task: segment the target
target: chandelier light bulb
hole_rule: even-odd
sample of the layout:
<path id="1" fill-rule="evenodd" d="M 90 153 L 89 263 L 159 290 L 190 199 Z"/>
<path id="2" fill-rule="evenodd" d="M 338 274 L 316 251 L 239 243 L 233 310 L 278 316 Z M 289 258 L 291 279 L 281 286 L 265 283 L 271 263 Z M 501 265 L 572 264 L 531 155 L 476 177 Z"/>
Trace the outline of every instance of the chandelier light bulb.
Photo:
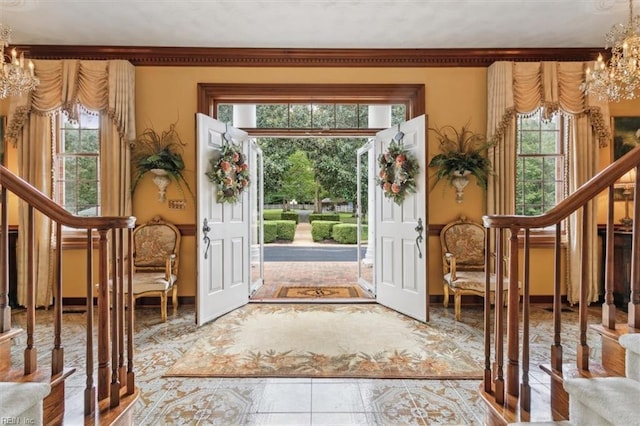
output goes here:
<path id="1" fill-rule="evenodd" d="M 640 57 L 640 16 L 633 16 L 633 0 L 629 0 L 629 20 L 626 25 L 620 24 L 614 25 L 605 37 L 605 48 L 611 48 L 611 57 L 607 62 L 600 53 L 592 69 L 588 67 L 585 73 L 585 81 L 580 88 L 587 94 L 597 96 L 600 100 L 604 100 L 616 102 L 633 99 L 640 96 L 637 92 L 640 88 L 640 72 L 638 65 Z"/>
<path id="2" fill-rule="evenodd" d="M 11 29 L 8 25 L 0 23 L 0 99 L 24 94 L 29 92 L 39 85 L 39 80 L 35 75 L 35 68 L 31 60 L 25 69 L 24 53 L 22 51 L 19 56 L 17 51 L 14 47 L 10 52 L 10 56 L 5 53 L 5 48 L 9 46 Z"/>

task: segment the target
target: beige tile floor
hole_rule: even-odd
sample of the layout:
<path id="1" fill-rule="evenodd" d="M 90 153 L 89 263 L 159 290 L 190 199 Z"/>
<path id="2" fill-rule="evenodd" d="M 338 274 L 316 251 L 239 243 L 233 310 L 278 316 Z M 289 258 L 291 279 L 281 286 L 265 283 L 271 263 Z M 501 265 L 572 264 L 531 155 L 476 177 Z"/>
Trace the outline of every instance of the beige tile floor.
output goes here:
<path id="1" fill-rule="evenodd" d="M 445 425 L 478 425 L 483 423 L 484 407 L 477 392 L 480 382 L 476 380 L 441 380 L 331 379 L 299 378 L 292 379 L 212 378 L 164 378 L 163 374 L 214 322 L 198 329 L 194 323 L 194 310 L 192 306 L 180 306 L 177 312 L 171 312 L 166 323 L 160 322 L 158 309 L 153 307 L 137 308 L 135 313 L 136 379 L 141 392 L 134 415 L 135 425 Z M 81 407 L 86 378 L 84 372 L 84 312 L 68 308 L 63 315 L 63 341 L 66 365 L 74 365 L 79 369 L 68 382 L 67 395 Z M 482 357 L 482 311 L 480 307 L 463 307 L 463 322 L 454 322 L 452 310 L 433 305 L 429 322 L 443 329 L 466 350 Z M 548 387 L 548 378 L 534 366 L 546 359 L 551 342 L 551 312 L 536 306 L 532 310 L 531 349 L 531 382 L 534 387 Z M 37 314 L 36 343 L 40 366 L 50 362 L 52 311 L 38 310 Z M 575 327 L 567 324 L 577 321 L 577 313 L 572 310 L 563 314 L 564 353 L 567 360 L 575 356 Z M 16 339 L 12 352 L 12 363 L 20 365 L 26 337 Z M 12 315 L 13 325 L 24 327 L 25 312 L 15 311 Z M 532 414 L 532 419 L 545 420 L 548 416 L 548 407 Z M 589 332 L 589 341 L 596 356 L 599 351 L 597 339 Z M 589 314 L 589 322 L 599 322 L 599 313 L 597 309 Z"/>

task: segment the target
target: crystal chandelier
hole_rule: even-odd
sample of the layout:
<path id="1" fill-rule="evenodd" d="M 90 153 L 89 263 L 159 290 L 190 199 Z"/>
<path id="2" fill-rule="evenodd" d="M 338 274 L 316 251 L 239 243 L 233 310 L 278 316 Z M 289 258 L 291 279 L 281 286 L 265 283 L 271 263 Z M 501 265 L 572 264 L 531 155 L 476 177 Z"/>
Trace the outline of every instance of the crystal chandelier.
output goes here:
<path id="1" fill-rule="evenodd" d="M 15 49 L 11 49 L 11 54 L 5 56 L 5 48 L 8 47 L 10 40 L 11 28 L 7 25 L 0 23 L 0 46 L 1 62 L 0 85 L 0 100 L 10 96 L 21 95 L 32 90 L 39 84 L 39 80 L 34 74 L 34 65 L 30 60 L 27 68 L 25 68 L 24 59 L 24 53 L 18 55 Z"/>
<path id="2" fill-rule="evenodd" d="M 593 70 L 586 68 L 585 82 L 582 87 L 585 93 L 597 95 L 600 100 L 607 100 L 617 102 L 621 100 L 629 100 L 637 97 L 636 89 L 640 88 L 640 16 L 633 16 L 633 0 L 629 0 L 629 20 L 625 26 L 621 23 L 614 25 L 605 37 L 605 48 L 611 48 L 611 58 L 608 65 L 600 54 L 595 62 Z"/>

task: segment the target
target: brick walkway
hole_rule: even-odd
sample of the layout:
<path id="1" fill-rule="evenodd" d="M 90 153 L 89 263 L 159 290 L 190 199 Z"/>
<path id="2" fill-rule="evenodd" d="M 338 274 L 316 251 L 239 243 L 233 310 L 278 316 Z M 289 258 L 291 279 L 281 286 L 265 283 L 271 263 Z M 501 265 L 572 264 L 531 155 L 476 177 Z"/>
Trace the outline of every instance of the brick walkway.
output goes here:
<path id="1" fill-rule="evenodd" d="M 251 299 L 254 301 L 274 299 L 280 286 L 347 286 L 352 285 L 358 287 L 357 278 L 357 262 L 264 262 L 264 284 Z M 312 241 L 310 223 L 301 223 L 297 226 L 295 239 L 290 245 L 303 246 L 310 246 L 327 247 L 326 243 L 316 243 Z M 371 300 L 370 296 L 361 291 L 364 300 Z"/>

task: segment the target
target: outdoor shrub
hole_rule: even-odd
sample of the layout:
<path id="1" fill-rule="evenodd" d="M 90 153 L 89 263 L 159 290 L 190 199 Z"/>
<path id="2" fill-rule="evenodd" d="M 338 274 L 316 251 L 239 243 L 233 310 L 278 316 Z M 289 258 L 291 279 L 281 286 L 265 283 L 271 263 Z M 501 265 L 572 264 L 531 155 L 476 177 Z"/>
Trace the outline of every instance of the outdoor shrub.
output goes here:
<path id="1" fill-rule="evenodd" d="M 312 223 L 319 220 L 322 221 L 340 221 L 340 217 L 339 214 L 327 213 L 311 213 L 309 216 L 309 221 Z"/>
<path id="2" fill-rule="evenodd" d="M 341 215 L 340 219 L 342 223 L 351 224 L 356 224 L 358 218 L 352 215 L 347 216 L 343 215 Z"/>
<path id="3" fill-rule="evenodd" d="M 263 217 L 265 221 L 269 221 L 280 220 L 282 219 L 282 212 L 279 210 L 265 210 L 263 214 Z"/>
<path id="4" fill-rule="evenodd" d="M 296 222 L 292 220 L 280 220 L 274 221 L 277 226 L 277 239 L 280 240 L 293 241 L 294 239 L 296 226 Z"/>
<path id="5" fill-rule="evenodd" d="M 274 242 L 277 238 L 277 234 L 278 226 L 276 222 L 277 221 L 265 221 L 263 224 L 264 239 L 264 243 L 270 243 Z"/>
<path id="6" fill-rule="evenodd" d="M 281 217 L 282 220 L 293 220 L 297 225 L 299 222 L 299 215 L 297 211 L 285 211 L 287 212 L 282 212 Z"/>
<path id="7" fill-rule="evenodd" d="M 313 241 L 321 241 L 332 238 L 332 229 L 334 225 L 340 224 L 340 221 L 332 221 L 316 220 L 312 222 L 312 228 L 311 233 Z"/>
<path id="8" fill-rule="evenodd" d="M 357 232 L 358 226 L 355 224 L 335 224 L 332 229 L 332 237 L 336 242 L 344 244 L 353 244 L 357 243 Z M 362 238 L 366 240 L 368 233 L 368 228 L 365 224 L 362 227 Z"/>

